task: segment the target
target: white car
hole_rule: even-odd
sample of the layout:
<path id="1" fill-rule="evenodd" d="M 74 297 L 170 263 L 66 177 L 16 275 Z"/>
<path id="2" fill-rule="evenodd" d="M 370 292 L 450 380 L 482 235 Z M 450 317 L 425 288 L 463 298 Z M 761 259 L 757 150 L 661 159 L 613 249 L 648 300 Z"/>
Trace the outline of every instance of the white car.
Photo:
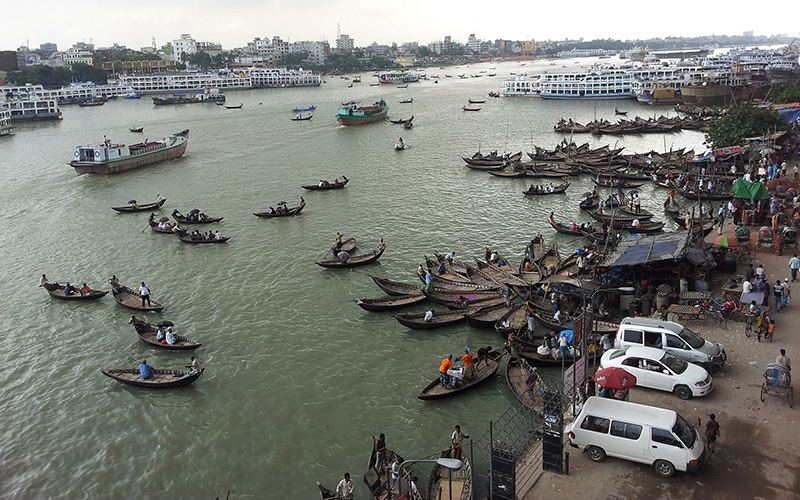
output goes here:
<path id="1" fill-rule="evenodd" d="M 697 365 L 687 362 L 660 349 L 641 346 L 628 346 L 618 349 L 612 349 L 603 354 L 600 364 L 601 368 L 616 367 L 622 368 L 636 377 L 636 386 L 662 390 L 672 392 L 680 398 L 686 400 L 694 396 L 703 396 L 709 394 L 713 389 L 713 382 L 711 377 L 705 369 Z"/>

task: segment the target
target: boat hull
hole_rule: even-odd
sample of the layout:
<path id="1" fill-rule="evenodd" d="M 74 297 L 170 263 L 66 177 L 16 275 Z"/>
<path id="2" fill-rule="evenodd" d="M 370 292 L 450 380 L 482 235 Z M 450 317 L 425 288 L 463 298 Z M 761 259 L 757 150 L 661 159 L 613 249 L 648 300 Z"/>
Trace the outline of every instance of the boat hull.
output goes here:
<path id="1" fill-rule="evenodd" d="M 69 163 L 75 170 L 79 174 L 87 173 L 104 175 L 121 173 L 134 170 L 181 157 L 186 151 L 188 144 L 188 140 L 184 137 L 175 137 L 175 142 L 163 149 L 155 151 L 133 155 L 110 161 L 101 162 L 73 161 Z"/>

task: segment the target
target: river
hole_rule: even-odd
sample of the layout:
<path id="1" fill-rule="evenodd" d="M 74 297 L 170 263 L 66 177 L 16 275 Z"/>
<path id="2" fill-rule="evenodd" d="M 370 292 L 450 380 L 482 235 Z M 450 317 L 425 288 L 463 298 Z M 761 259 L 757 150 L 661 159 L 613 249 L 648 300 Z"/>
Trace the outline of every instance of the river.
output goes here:
<path id="1" fill-rule="evenodd" d="M 458 259 L 471 260 L 489 246 L 517 261 L 536 232 L 562 245 L 562 256 L 578 243 L 555 235 L 545 220 L 555 210 L 561 220 L 590 220 L 576 208 L 591 179 L 582 175 L 564 196 L 524 197 L 525 181 L 496 178 L 467 168 L 460 158 L 481 150 L 531 151 L 533 144 L 552 149 L 563 137 L 552 130 L 559 118 L 614 120 L 614 107 L 629 109 L 628 117 L 675 114 L 670 108 L 653 108 L 630 102 L 560 102 L 526 98 L 488 98 L 512 72 L 556 71 L 548 62 L 500 62 L 425 71 L 440 76 L 402 88 L 368 86 L 377 79 L 365 73 L 361 84 L 330 75 L 320 88 L 268 89 L 227 92 L 228 104 L 244 103 L 241 110 L 206 104 L 154 107 L 150 99 L 112 101 L 97 107 L 63 106 L 63 121 L 16 126 L 16 135 L 0 140 L 2 278 L 11 291 L 2 295 L 3 408 L 1 498 L 201 498 L 262 499 L 317 498 L 315 480 L 333 488 L 346 470 L 355 478 L 358 500 L 369 496 L 361 480 L 373 436 L 384 431 L 389 446 L 411 460 L 445 448 L 456 422 L 474 438 L 487 434 L 489 422 L 516 402 L 501 375 L 481 388 L 447 400 L 426 402 L 415 397 L 436 374 L 441 357 L 471 347 L 504 342 L 496 333 L 462 326 L 430 331 L 407 330 L 388 314 L 370 313 L 355 306 L 354 299 L 381 296 L 369 274 L 415 283 L 415 268 L 425 255 L 455 250 Z M 207 370 L 194 385 L 179 390 L 148 391 L 120 384 L 100 374 L 101 368 L 134 367 L 144 358 L 155 367 L 182 367 L 190 355 L 147 348 L 127 323 L 132 312 L 115 304 L 111 296 L 83 305 L 53 300 L 37 285 L 42 272 L 52 281 L 69 280 L 105 289 L 112 273 L 132 288 L 144 280 L 166 310 L 146 317 L 147 321 L 172 320 L 178 332 L 204 343 L 196 353 Z M 115 176 L 77 175 L 67 164 L 75 146 L 107 139 L 121 142 L 160 138 L 186 128 L 191 129 L 186 156 L 165 164 Z M 147 229 L 147 214 L 118 214 L 109 208 L 136 198 L 140 203 L 154 201 L 158 193 L 168 199 L 160 215 L 196 208 L 225 220 L 213 227 L 232 239 L 223 245 L 189 245 Z M 322 269 L 313 262 L 324 257 L 337 232 L 357 237 L 361 250 L 372 249 L 383 237 L 388 248 L 378 264 L 346 271 Z M 614 139 L 576 136 L 574 142 L 625 147 L 626 153 L 688 148 L 703 152 L 702 133 L 685 132 Z M 340 102 L 356 99 L 369 103 L 385 97 L 391 118 L 415 117 L 413 130 L 385 122 L 356 127 L 337 127 L 334 117 Z M 308 203 L 301 216 L 265 221 L 252 215 L 284 200 L 293 207 L 302 195 Z M 352 180 L 345 190 L 306 192 L 299 186 L 343 175 Z M 318 105 L 311 121 L 291 122 L 293 106 Z M 657 211 L 664 196 L 645 186 L 642 208 Z M 469 98 L 487 98 L 480 112 L 462 112 Z M 392 147 L 401 135 L 409 148 L 398 153 Z M 487 457 L 477 457 L 476 471 L 486 470 Z M 143 135 L 128 132 L 133 126 L 145 126 Z M 575 59 L 558 63 L 578 69 Z"/>

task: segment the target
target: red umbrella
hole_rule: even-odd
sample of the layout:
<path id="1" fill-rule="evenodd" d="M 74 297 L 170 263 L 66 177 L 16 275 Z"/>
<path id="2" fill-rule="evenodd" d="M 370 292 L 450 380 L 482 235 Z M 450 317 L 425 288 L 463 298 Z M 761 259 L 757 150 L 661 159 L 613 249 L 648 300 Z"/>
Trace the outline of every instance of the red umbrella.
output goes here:
<path id="1" fill-rule="evenodd" d="M 595 372 L 594 379 L 600 386 L 607 389 L 622 390 L 636 386 L 636 377 L 620 367 L 609 367 L 607 368 L 601 368 Z"/>

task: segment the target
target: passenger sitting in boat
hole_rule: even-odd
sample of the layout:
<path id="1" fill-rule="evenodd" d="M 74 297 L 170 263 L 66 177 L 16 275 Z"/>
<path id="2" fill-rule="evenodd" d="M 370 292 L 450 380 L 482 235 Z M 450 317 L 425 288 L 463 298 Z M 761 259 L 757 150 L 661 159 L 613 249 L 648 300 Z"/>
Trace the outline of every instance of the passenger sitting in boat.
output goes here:
<path id="1" fill-rule="evenodd" d="M 221 240 L 222 238 L 221 233 L 217 229 L 215 233 L 214 235 L 214 239 L 217 240 Z"/>
<path id="2" fill-rule="evenodd" d="M 167 345 L 173 345 L 175 344 L 177 340 L 175 335 L 173 332 L 171 327 L 169 327 L 166 333 L 166 337 L 165 340 Z"/>
<path id="3" fill-rule="evenodd" d="M 164 332 L 162 327 L 159 326 L 157 331 L 156 334 L 156 339 L 159 343 L 163 343 L 165 340 L 165 332 Z"/>
<path id="4" fill-rule="evenodd" d="M 268 214 L 272 215 L 276 213 L 275 209 L 273 207 L 269 207 Z"/>
<path id="5" fill-rule="evenodd" d="M 431 322 L 433 318 L 434 314 L 434 312 L 433 310 L 429 310 L 424 313 L 423 321 L 427 322 Z"/>
<path id="6" fill-rule="evenodd" d="M 71 295 L 76 293 L 76 291 L 74 287 L 68 282 L 67 282 L 63 292 L 65 296 L 66 295 Z"/>
<path id="7" fill-rule="evenodd" d="M 447 272 L 446 269 L 444 262 L 441 262 L 438 267 L 437 270 L 437 274 L 444 274 Z"/>
<path id="8" fill-rule="evenodd" d="M 333 185 L 336 186 L 339 184 L 339 179 L 337 178 L 333 181 Z"/>
<path id="9" fill-rule="evenodd" d="M 505 266 L 506 264 L 506 263 L 503 258 L 498 256 L 496 264 L 498 265 L 496 266 Z"/>
<path id="10" fill-rule="evenodd" d="M 83 283 L 79 290 L 81 294 L 85 296 L 90 294 L 91 290 L 91 288 L 85 283 Z"/>
<path id="11" fill-rule="evenodd" d="M 336 256 L 342 263 L 349 264 L 351 260 L 351 257 L 349 253 L 345 251 L 340 251 Z"/>
<path id="12" fill-rule="evenodd" d="M 207 220 L 208 218 L 205 214 L 201 212 L 198 216 L 198 220 L 203 221 Z"/>
<path id="13" fill-rule="evenodd" d="M 496 264 L 498 260 L 499 256 L 499 254 L 495 251 L 493 251 L 490 256 L 489 259 L 489 263 Z"/>
<path id="14" fill-rule="evenodd" d="M 153 367 L 147 364 L 147 360 L 143 360 L 139 367 L 141 379 L 147 379 L 153 377 Z"/>
<path id="15" fill-rule="evenodd" d="M 523 263 L 523 271 L 528 272 L 529 272 L 533 271 L 533 267 L 530 260 L 527 258 L 526 257 Z"/>
<path id="16" fill-rule="evenodd" d="M 578 231 L 578 228 L 577 223 L 573 221 L 571 224 L 570 230 L 574 232 Z"/>

